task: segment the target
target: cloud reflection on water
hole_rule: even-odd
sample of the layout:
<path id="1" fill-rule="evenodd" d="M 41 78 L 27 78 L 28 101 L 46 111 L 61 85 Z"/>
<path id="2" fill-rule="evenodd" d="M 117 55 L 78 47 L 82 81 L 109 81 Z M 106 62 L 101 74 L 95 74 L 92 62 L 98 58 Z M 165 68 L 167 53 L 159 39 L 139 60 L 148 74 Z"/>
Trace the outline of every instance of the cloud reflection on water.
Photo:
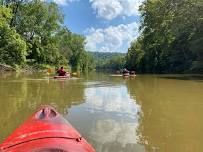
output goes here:
<path id="1" fill-rule="evenodd" d="M 114 152 L 112 151 L 121 152 L 130 152 L 134 151 L 143 152 L 145 148 L 137 143 L 139 139 L 136 132 L 139 124 L 138 122 L 140 110 L 140 106 L 136 104 L 136 103 L 129 95 L 126 86 L 122 85 L 121 86 L 95 87 L 90 87 L 85 89 L 85 98 L 86 102 L 84 104 L 71 108 L 68 116 L 70 121 L 76 126 L 79 126 L 79 123 L 84 122 L 83 126 L 79 127 L 79 131 L 84 135 L 88 137 L 86 138 L 91 142 L 98 152 Z"/>
<path id="2" fill-rule="evenodd" d="M 140 106 L 136 104 L 136 103 L 133 99 L 132 100 L 128 94 L 127 89 L 125 86 L 122 86 L 118 87 L 105 87 L 93 88 L 89 88 L 85 90 L 86 102 L 86 107 L 94 113 L 98 111 L 103 112 L 113 113 L 119 115 L 125 116 L 132 119 L 137 119 L 138 115 L 137 114 L 140 110 Z"/>

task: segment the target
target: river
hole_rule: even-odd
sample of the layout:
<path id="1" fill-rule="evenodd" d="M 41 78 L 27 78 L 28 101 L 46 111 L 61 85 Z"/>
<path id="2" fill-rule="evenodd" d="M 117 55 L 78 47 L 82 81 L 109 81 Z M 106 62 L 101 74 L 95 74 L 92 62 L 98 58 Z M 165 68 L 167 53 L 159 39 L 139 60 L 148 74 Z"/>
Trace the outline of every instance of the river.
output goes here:
<path id="1" fill-rule="evenodd" d="M 57 109 L 93 146 L 97 152 L 203 152 L 203 76 L 199 75 L 139 75 L 135 77 L 126 78 L 110 76 L 109 74 L 99 73 L 94 73 L 78 78 L 73 78 L 65 80 L 57 80 L 50 78 L 43 74 L 37 74 L 27 75 L 6 73 L 0 75 L 0 130 L 0 140 L 1 142 L 21 124 L 34 112 L 42 105 L 51 105 Z"/>

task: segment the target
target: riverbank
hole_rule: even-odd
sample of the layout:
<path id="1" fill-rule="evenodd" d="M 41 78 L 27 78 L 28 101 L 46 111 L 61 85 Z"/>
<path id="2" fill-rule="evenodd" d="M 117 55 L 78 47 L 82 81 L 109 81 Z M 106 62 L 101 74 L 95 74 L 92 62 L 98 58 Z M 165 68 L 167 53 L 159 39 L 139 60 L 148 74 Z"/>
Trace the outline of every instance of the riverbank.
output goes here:
<path id="1" fill-rule="evenodd" d="M 0 71 L 1 73 L 10 72 L 23 72 L 21 73 L 26 72 L 32 73 L 37 72 L 43 72 L 47 70 L 48 68 L 55 69 L 55 67 L 54 66 L 46 65 L 31 65 L 15 66 L 15 67 L 8 65 L 4 64 L 0 64 Z"/>
<path id="2" fill-rule="evenodd" d="M 0 72 L 11 72 L 16 71 L 16 68 L 10 66 L 5 64 L 0 64 Z"/>
<path id="3" fill-rule="evenodd" d="M 72 71 L 70 66 L 63 65 L 57 66 L 50 65 L 46 64 L 29 64 L 31 65 L 27 64 L 22 66 L 15 66 L 15 67 L 8 65 L 4 64 L 0 64 L 0 73 L 16 72 L 19 73 L 33 73 L 44 72 L 48 72 L 50 73 L 55 72 L 56 68 L 60 68 L 60 66 L 62 66 L 66 69 L 65 70 L 70 72 Z M 49 71 L 47 70 L 50 69 Z"/>

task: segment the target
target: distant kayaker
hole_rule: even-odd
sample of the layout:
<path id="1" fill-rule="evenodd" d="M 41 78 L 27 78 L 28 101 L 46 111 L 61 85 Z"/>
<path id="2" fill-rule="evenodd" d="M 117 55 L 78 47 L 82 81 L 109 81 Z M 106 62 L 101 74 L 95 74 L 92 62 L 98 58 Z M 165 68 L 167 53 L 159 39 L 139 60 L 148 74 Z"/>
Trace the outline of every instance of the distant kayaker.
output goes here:
<path id="1" fill-rule="evenodd" d="M 135 75 L 136 73 L 136 71 L 130 71 L 131 76 L 132 75 Z"/>
<path id="2" fill-rule="evenodd" d="M 58 71 L 57 69 L 58 76 L 65 76 L 66 74 L 66 72 L 62 66 Z"/>
<path id="3" fill-rule="evenodd" d="M 120 74 L 120 71 L 118 70 L 116 70 L 116 74 Z"/>
<path id="4" fill-rule="evenodd" d="M 124 68 L 122 73 L 125 74 L 129 73 L 129 71 L 125 68 Z"/>

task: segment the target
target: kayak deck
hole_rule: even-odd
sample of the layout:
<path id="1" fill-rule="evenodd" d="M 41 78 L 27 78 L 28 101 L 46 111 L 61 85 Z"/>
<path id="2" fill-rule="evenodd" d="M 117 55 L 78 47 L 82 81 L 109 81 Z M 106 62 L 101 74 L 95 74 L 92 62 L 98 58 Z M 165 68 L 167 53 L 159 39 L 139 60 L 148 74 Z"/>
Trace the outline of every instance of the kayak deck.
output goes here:
<path id="1" fill-rule="evenodd" d="M 52 107 L 46 106 L 38 111 L 32 116 L 22 125 L 13 132 L 0 146 L 0 152 L 56 152 L 96 152 L 91 145 L 87 143 L 87 142 L 80 134 L 77 130 L 76 130 L 57 112 Z"/>

